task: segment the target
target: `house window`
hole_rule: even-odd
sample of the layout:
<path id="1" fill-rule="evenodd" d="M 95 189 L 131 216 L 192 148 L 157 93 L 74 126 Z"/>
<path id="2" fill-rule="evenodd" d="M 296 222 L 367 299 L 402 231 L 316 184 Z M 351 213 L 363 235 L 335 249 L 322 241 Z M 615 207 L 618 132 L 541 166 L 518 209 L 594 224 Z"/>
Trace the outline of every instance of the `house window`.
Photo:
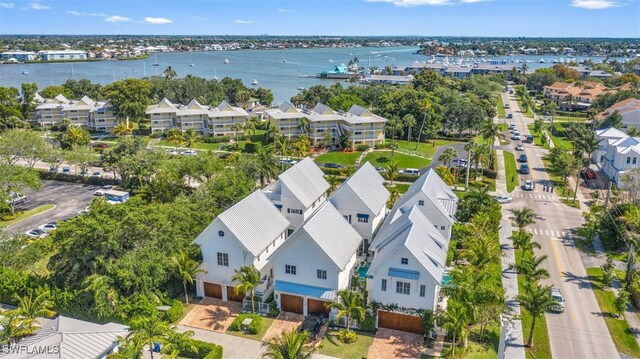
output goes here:
<path id="1" fill-rule="evenodd" d="M 224 237 L 225 234 L 224 231 L 220 230 L 218 233 L 218 234 L 220 237 Z"/>
<path id="2" fill-rule="evenodd" d="M 408 258 L 401 258 L 401 264 L 406 265 L 408 265 Z"/>
<path id="3" fill-rule="evenodd" d="M 405 294 L 410 295 L 410 283 L 398 281 L 397 283 L 396 281 L 396 293 L 401 294 Z"/>
<path id="4" fill-rule="evenodd" d="M 382 279 L 381 286 L 381 291 L 386 291 L 387 289 L 387 281 L 386 279 Z"/>
<path id="5" fill-rule="evenodd" d="M 626 163 L 629 164 L 631 163 L 631 157 L 627 157 L 626 159 Z"/>
<path id="6" fill-rule="evenodd" d="M 292 265 L 285 265 L 285 273 L 288 274 L 296 275 L 296 266 Z"/>
<path id="7" fill-rule="evenodd" d="M 445 226 L 441 226 L 440 229 L 441 230 L 445 230 Z"/>
<path id="8" fill-rule="evenodd" d="M 633 164 L 635 165 L 637 163 L 637 159 L 638 158 L 634 157 L 633 156 L 632 163 Z"/>
<path id="9" fill-rule="evenodd" d="M 419 200 L 418 203 L 419 206 L 424 206 L 424 200 Z"/>
<path id="10" fill-rule="evenodd" d="M 280 212 L 282 209 L 282 205 L 280 204 L 275 204 L 275 206 Z"/>
<path id="11" fill-rule="evenodd" d="M 317 272 L 317 278 L 320 279 L 326 280 L 327 278 L 327 272 L 326 270 L 322 270 L 318 269 Z"/>
<path id="12" fill-rule="evenodd" d="M 296 209 L 288 208 L 288 213 L 295 214 L 301 214 L 299 215 L 303 214 L 303 211 L 300 209 Z"/>
<path id="13" fill-rule="evenodd" d="M 218 252 L 217 255 L 217 264 L 220 266 L 224 266 L 228 267 L 229 266 L 229 262 L 228 253 L 224 253 Z"/>
<path id="14" fill-rule="evenodd" d="M 369 215 L 367 214 L 363 214 L 359 213 L 357 214 L 358 222 L 361 223 L 368 223 L 369 221 Z"/>
<path id="15" fill-rule="evenodd" d="M 351 215 L 344 215 L 345 220 L 349 221 L 347 222 L 350 223 L 351 223 Z"/>
<path id="16" fill-rule="evenodd" d="M 425 285 L 420 285 L 420 291 L 419 293 L 420 297 L 425 297 L 426 287 Z"/>

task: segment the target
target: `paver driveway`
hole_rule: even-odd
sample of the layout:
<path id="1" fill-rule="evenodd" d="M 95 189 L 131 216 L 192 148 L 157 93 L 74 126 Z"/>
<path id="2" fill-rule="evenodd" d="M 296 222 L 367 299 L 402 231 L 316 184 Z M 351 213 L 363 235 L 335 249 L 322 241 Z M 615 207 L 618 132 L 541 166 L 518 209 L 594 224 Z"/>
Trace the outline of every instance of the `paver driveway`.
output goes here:
<path id="1" fill-rule="evenodd" d="M 264 342 L 268 342 L 272 338 L 276 337 L 281 333 L 293 329 L 297 329 L 302 323 L 304 319 L 304 316 L 300 314 L 285 312 L 281 312 L 274 320 L 272 324 L 262 339 Z"/>
<path id="2" fill-rule="evenodd" d="M 367 359 L 408 358 L 420 358 L 420 355 L 423 349 L 423 335 L 381 328 L 377 330 L 373 343 L 369 349 Z"/>
<path id="3" fill-rule="evenodd" d="M 183 318 L 180 324 L 186 326 L 205 329 L 223 333 L 227 331 L 228 328 L 235 318 L 242 310 L 242 305 L 238 302 L 224 302 L 220 299 L 205 297 Z"/>

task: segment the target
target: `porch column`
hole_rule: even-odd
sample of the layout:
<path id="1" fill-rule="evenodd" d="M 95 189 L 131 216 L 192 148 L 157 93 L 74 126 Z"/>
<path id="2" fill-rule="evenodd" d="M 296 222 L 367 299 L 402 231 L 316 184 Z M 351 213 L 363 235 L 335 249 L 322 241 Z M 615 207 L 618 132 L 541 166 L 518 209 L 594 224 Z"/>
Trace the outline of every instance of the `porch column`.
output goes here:
<path id="1" fill-rule="evenodd" d="M 226 302 L 228 301 L 227 290 L 227 285 L 221 285 L 222 289 L 222 299 L 225 303 Z"/>

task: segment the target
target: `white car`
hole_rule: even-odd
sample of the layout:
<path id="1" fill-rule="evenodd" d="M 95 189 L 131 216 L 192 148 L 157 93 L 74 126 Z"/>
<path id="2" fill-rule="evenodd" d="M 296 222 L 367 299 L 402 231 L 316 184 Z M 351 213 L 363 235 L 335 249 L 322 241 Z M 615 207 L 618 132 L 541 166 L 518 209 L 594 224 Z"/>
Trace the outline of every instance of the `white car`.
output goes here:
<path id="1" fill-rule="evenodd" d="M 518 151 L 523 151 L 524 149 L 522 144 L 520 143 L 516 146 L 515 150 Z"/>
<path id="2" fill-rule="evenodd" d="M 167 150 L 166 153 L 170 155 L 179 155 L 180 153 L 179 151 L 175 150 Z"/>
<path id="3" fill-rule="evenodd" d="M 512 202 L 513 198 L 509 196 L 503 195 L 499 195 L 495 197 L 495 199 L 496 201 L 501 204 L 510 203 Z"/>
<path id="4" fill-rule="evenodd" d="M 521 138 L 519 134 L 514 134 L 512 137 L 513 140 L 521 140 Z"/>
<path id="5" fill-rule="evenodd" d="M 90 208 L 89 207 L 85 207 L 85 208 L 79 211 L 77 211 L 77 214 L 80 215 L 88 214 L 90 212 Z"/>
<path id="6" fill-rule="evenodd" d="M 556 301 L 556 304 L 551 307 L 551 311 L 558 312 L 564 312 L 564 299 L 561 293 L 560 289 L 554 287 L 554 288 L 551 289 L 551 294 L 552 298 Z"/>
<path id="7" fill-rule="evenodd" d="M 535 185 L 533 181 L 531 180 L 526 180 L 524 185 L 523 188 L 524 190 L 531 191 L 535 189 Z"/>
<path id="8" fill-rule="evenodd" d="M 399 170 L 399 173 L 409 175 L 419 175 L 419 170 L 417 169 L 407 168 L 409 169 Z"/>
<path id="9" fill-rule="evenodd" d="M 194 150 L 184 150 L 186 151 L 182 151 L 180 154 L 184 156 L 193 156 L 197 155 L 197 152 Z"/>
<path id="10" fill-rule="evenodd" d="M 106 185 L 102 187 L 94 192 L 94 196 L 103 196 L 107 191 L 111 190 L 116 187 L 112 185 Z"/>
<path id="11" fill-rule="evenodd" d="M 40 226 L 38 228 L 43 231 L 47 233 L 53 231 L 57 229 L 57 222 L 54 221 Z"/>
<path id="12" fill-rule="evenodd" d="M 32 230 L 25 232 L 25 235 L 31 238 L 45 238 L 48 234 L 43 230 L 39 229 L 35 229 L 33 230 Z"/>

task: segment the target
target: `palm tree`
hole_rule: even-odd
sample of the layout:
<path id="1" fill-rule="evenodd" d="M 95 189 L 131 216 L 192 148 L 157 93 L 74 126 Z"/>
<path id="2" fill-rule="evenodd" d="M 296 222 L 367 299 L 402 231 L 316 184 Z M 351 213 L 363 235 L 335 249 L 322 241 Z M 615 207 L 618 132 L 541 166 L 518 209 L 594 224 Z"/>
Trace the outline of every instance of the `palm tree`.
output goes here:
<path id="1" fill-rule="evenodd" d="M 278 127 L 271 125 L 269 125 L 266 130 L 265 133 L 265 145 L 268 144 L 269 144 L 271 137 L 275 142 L 275 140 L 279 133 L 279 131 Z"/>
<path id="2" fill-rule="evenodd" d="M 16 295 L 15 297 L 18 302 L 18 307 L 16 311 L 19 314 L 32 319 L 39 317 L 52 317 L 57 313 L 53 311 L 54 303 L 49 298 L 50 294 L 49 291 L 44 291 L 34 297 L 32 292 L 27 296 L 20 297 Z"/>
<path id="3" fill-rule="evenodd" d="M 310 141 L 308 136 L 303 134 L 298 139 L 295 143 L 295 145 L 296 151 L 299 157 L 302 158 L 306 156 L 310 146 Z"/>
<path id="4" fill-rule="evenodd" d="M 279 135 L 281 136 L 276 136 L 274 139 L 274 145 L 276 149 L 276 152 L 280 154 L 281 157 L 286 157 L 288 152 L 288 150 L 290 143 L 287 137 L 283 135 Z"/>
<path id="5" fill-rule="evenodd" d="M 439 161 L 443 162 L 444 166 L 449 167 L 454 159 L 458 157 L 458 155 L 457 150 L 453 147 L 447 147 L 438 158 Z"/>
<path id="6" fill-rule="evenodd" d="M 234 142 L 236 142 L 236 146 L 237 146 L 238 136 L 239 132 L 243 130 L 244 127 L 242 123 L 238 122 L 234 122 L 230 127 L 231 130 L 234 131 Z"/>
<path id="7" fill-rule="evenodd" d="M 339 177 L 335 175 L 330 175 L 328 176 L 327 177 L 327 182 L 330 184 L 329 193 L 332 193 L 337 187 L 340 183 L 341 181 Z"/>
<path id="8" fill-rule="evenodd" d="M 411 140 L 413 127 L 416 125 L 416 121 L 415 117 L 411 114 L 407 114 L 403 117 L 402 122 L 403 122 L 405 127 L 407 127 L 407 142 L 410 142 Z"/>
<path id="9" fill-rule="evenodd" d="M 521 256 L 521 260 L 523 260 L 527 252 L 532 252 L 534 248 L 541 248 L 540 244 L 533 240 L 533 236 L 531 233 L 524 231 L 518 231 L 512 238 L 513 243 L 514 247 L 518 248 L 522 251 Z"/>
<path id="10" fill-rule="evenodd" d="M 490 141 L 490 163 L 494 164 L 493 163 L 493 152 L 495 143 L 494 139 L 499 137 L 500 133 L 500 128 L 499 124 L 494 123 L 492 119 L 487 119 L 485 123 L 482 126 L 479 132 L 482 137 L 485 141 Z"/>
<path id="11" fill-rule="evenodd" d="M 515 270 L 519 275 L 523 275 L 530 282 L 537 282 L 543 279 L 549 278 L 549 272 L 545 269 L 539 267 L 548 257 L 545 255 L 537 257 L 529 251 L 522 259 L 519 263 L 510 266 L 509 268 Z"/>
<path id="12" fill-rule="evenodd" d="M 71 147 L 74 147 L 83 142 L 84 138 L 84 131 L 81 127 L 71 126 L 67 128 L 66 135 L 66 139 L 68 143 L 69 143 Z"/>
<path id="13" fill-rule="evenodd" d="M 184 134 L 178 129 L 176 128 L 172 128 L 167 131 L 166 138 L 170 143 L 174 144 L 174 145 L 177 151 L 179 145 L 185 142 Z"/>
<path id="14" fill-rule="evenodd" d="M 262 147 L 262 146 L 256 151 L 256 156 L 257 174 L 259 175 L 261 186 L 264 186 L 266 182 L 270 182 L 274 178 L 277 176 L 278 161 L 276 159 L 274 155 L 274 150 L 272 146 Z"/>
<path id="15" fill-rule="evenodd" d="M 122 122 L 115 126 L 113 131 L 116 136 L 124 136 L 131 135 L 133 132 L 133 125 L 129 124 L 128 125 L 126 122 Z"/>
<path id="16" fill-rule="evenodd" d="M 527 310 L 532 317 L 532 321 L 527 345 L 529 348 L 533 348 L 533 338 L 536 320 L 543 315 L 557 303 L 551 296 L 551 286 L 541 286 L 536 283 L 532 284 L 528 284 L 525 288 L 524 293 L 517 296 L 517 299 L 522 307 Z"/>
<path id="17" fill-rule="evenodd" d="M 475 152 L 477 146 L 476 145 L 473 141 L 469 141 L 469 142 L 465 144 L 464 149 L 467 153 L 466 175 L 465 182 L 465 190 L 467 190 L 469 185 L 469 178 L 471 162 L 471 157 L 473 152 Z"/>
<path id="18" fill-rule="evenodd" d="M 450 186 L 454 185 L 456 180 L 454 176 L 449 168 L 443 165 L 442 165 L 435 167 L 435 172 L 439 175 L 446 184 Z"/>
<path id="19" fill-rule="evenodd" d="M 12 344 L 16 342 L 21 338 L 32 334 L 39 329 L 35 319 L 26 317 L 27 316 L 22 315 L 16 310 L 4 310 L 0 309 L 0 328 L 3 328 L 0 332 L 0 345 L 7 344 Z"/>
<path id="20" fill-rule="evenodd" d="M 182 281 L 185 298 L 185 303 L 189 305 L 189 300 L 188 296 L 187 285 L 193 283 L 195 278 L 200 272 L 204 274 L 208 272 L 198 266 L 198 262 L 192 259 L 185 250 L 180 250 L 176 256 L 171 257 L 171 261 L 175 267 L 178 275 Z"/>
<path id="21" fill-rule="evenodd" d="M 177 77 L 177 73 L 176 73 L 175 69 L 172 68 L 172 66 L 168 66 L 163 72 L 164 77 L 168 79 L 171 79 Z"/>
<path id="22" fill-rule="evenodd" d="M 477 171 L 480 166 L 488 167 L 490 155 L 491 151 L 489 146 L 485 144 L 481 144 L 476 146 L 476 150 L 472 154 L 471 160 L 474 164 L 475 168 L 474 169 L 474 176 L 478 177 Z"/>
<path id="23" fill-rule="evenodd" d="M 184 142 L 188 147 L 191 151 L 196 142 L 202 138 L 193 128 L 190 128 L 185 131 L 183 136 L 184 140 Z"/>
<path id="24" fill-rule="evenodd" d="M 434 109 L 433 103 L 430 99 L 426 98 L 425 99 L 421 101 L 419 106 L 419 110 L 424 113 L 421 123 L 416 144 L 415 150 L 417 150 L 419 145 L 422 133 L 424 126 L 424 124 L 429 113 L 432 113 Z"/>
<path id="25" fill-rule="evenodd" d="M 522 75 L 525 75 L 527 70 L 528 70 L 528 65 L 525 63 L 524 62 L 521 66 L 521 69 Z"/>
<path id="26" fill-rule="evenodd" d="M 531 224 L 535 223 L 535 219 L 537 216 L 535 212 L 531 209 L 527 207 L 520 209 L 512 209 L 511 211 L 513 215 L 512 219 L 513 219 L 520 232 L 523 231 L 525 227 Z"/>
<path id="27" fill-rule="evenodd" d="M 468 320 L 468 314 L 464 306 L 457 302 L 452 302 L 448 307 L 446 312 L 443 317 L 443 322 L 442 327 L 448 330 L 452 335 L 452 346 L 451 357 L 455 357 L 455 349 L 457 345 L 457 337 L 464 337 L 466 336 Z"/>
<path id="28" fill-rule="evenodd" d="M 261 345 L 267 348 L 261 358 L 266 359 L 310 359 L 312 355 L 317 349 L 308 343 L 309 333 L 306 331 L 299 332 L 294 328 L 290 330 L 282 332 L 279 336 L 275 337 L 268 342 L 266 342 Z"/>
<path id="29" fill-rule="evenodd" d="M 392 161 L 386 168 L 384 173 L 387 178 L 390 182 L 390 186 L 394 186 L 394 181 L 398 176 L 398 164 L 396 161 Z"/>
<path id="30" fill-rule="evenodd" d="M 342 316 L 346 317 L 346 330 L 350 331 L 351 318 L 354 317 L 360 320 L 364 318 L 365 314 L 365 309 L 362 302 L 362 297 L 358 292 L 351 290 L 342 290 L 338 292 L 339 301 L 326 302 L 325 306 L 330 309 L 337 309 L 337 316 L 338 320 Z"/>
<path id="31" fill-rule="evenodd" d="M 156 342 L 163 344 L 167 343 L 166 337 L 170 331 L 169 325 L 160 319 L 155 311 L 153 315 L 137 317 L 131 321 L 129 334 L 127 335 L 126 340 L 133 343 L 135 347 L 140 347 L 143 345 L 148 345 L 149 347 L 151 359 L 154 359 L 153 344 Z"/>
<path id="32" fill-rule="evenodd" d="M 395 203 L 399 198 L 400 197 L 400 193 L 397 189 L 393 189 L 388 192 L 390 192 L 390 196 L 387 202 L 387 206 L 388 208 L 392 208 Z"/>
<path id="33" fill-rule="evenodd" d="M 330 148 L 333 142 L 333 135 L 331 131 L 327 130 L 325 130 L 323 137 L 324 145 L 326 148 Z"/>
<path id="34" fill-rule="evenodd" d="M 311 128 L 311 124 L 309 119 L 305 117 L 301 117 L 303 118 L 300 118 L 299 123 L 297 127 L 301 134 L 306 134 L 310 133 Z"/>
<path id="35" fill-rule="evenodd" d="M 245 131 L 245 133 L 249 135 L 249 139 L 251 140 L 251 135 L 255 135 L 256 130 L 256 126 L 254 122 L 252 121 L 246 121 L 243 126 L 243 131 Z"/>
<path id="36" fill-rule="evenodd" d="M 629 248 L 629 251 L 627 261 L 625 281 L 629 285 L 635 266 L 635 248 L 637 244 L 637 235 L 640 231 L 640 209 L 636 206 L 630 206 L 624 211 L 623 215 L 617 219 L 623 223 L 624 223 L 626 229 L 625 232 L 626 242 Z"/>
<path id="37" fill-rule="evenodd" d="M 394 116 L 388 120 L 386 124 L 386 127 L 388 131 L 390 131 L 392 139 L 390 149 L 391 147 L 391 161 L 393 161 L 394 156 L 394 152 L 397 146 L 396 143 L 395 137 L 398 132 L 402 131 L 403 127 L 404 127 L 403 124 L 398 117 Z"/>
<path id="38" fill-rule="evenodd" d="M 255 289 L 260 283 L 260 273 L 255 267 L 251 266 L 243 266 L 235 270 L 235 273 L 232 277 L 232 281 L 239 283 L 236 285 L 234 290 L 237 295 L 241 294 L 245 294 L 250 291 L 252 308 L 252 312 L 255 312 L 254 298 L 255 294 Z"/>

